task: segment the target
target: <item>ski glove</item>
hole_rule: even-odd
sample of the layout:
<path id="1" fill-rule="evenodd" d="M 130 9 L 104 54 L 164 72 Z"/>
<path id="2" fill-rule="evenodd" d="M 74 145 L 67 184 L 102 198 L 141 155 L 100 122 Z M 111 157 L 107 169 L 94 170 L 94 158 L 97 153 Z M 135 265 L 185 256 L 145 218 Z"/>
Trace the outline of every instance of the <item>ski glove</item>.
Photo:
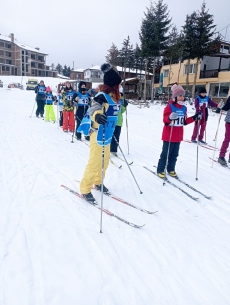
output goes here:
<path id="1" fill-rule="evenodd" d="M 217 107 L 221 109 L 223 108 L 225 104 L 223 100 L 221 100 L 218 105 Z"/>
<path id="2" fill-rule="evenodd" d="M 178 118 L 178 114 L 176 112 L 172 112 L 169 116 L 169 119 L 172 120 L 176 120 Z"/>
<path id="3" fill-rule="evenodd" d="M 196 113 L 193 117 L 194 121 L 197 121 L 202 119 L 202 113 L 200 111 Z"/>
<path id="4" fill-rule="evenodd" d="M 107 123 L 107 119 L 106 115 L 102 114 L 96 114 L 95 119 L 95 120 L 98 124 L 105 125 Z"/>

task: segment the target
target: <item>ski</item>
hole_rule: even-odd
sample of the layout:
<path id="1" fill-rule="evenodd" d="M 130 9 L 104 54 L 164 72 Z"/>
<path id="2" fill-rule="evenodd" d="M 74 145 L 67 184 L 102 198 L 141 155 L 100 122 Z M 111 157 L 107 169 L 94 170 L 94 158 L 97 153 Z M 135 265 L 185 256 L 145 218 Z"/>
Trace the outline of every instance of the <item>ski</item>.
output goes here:
<path id="1" fill-rule="evenodd" d="M 213 146 L 206 144 L 200 144 L 199 142 L 199 146 L 210 150 L 218 151 L 219 149 Z M 195 144 L 197 145 L 197 143 L 194 143 L 189 140 L 182 140 L 185 142 Z"/>
<path id="2" fill-rule="evenodd" d="M 118 156 L 114 155 L 113 155 L 114 157 L 122 161 L 123 162 L 127 162 L 122 158 Z M 132 165 L 133 164 L 133 160 L 132 162 L 128 162 L 129 165 Z"/>
<path id="3" fill-rule="evenodd" d="M 157 176 L 157 173 L 148 168 L 144 166 L 143 166 L 144 168 L 152 173 L 159 178 L 159 179 L 164 180 L 171 185 L 178 189 L 190 198 L 194 200 L 198 200 L 200 198 L 196 197 L 195 197 L 185 191 L 172 182 L 166 178 L 167 179 L 163 179 Z"/>
<path id="4" fill-rule="evenodd" d="M 212 197 L 213 196 L 208 196 L 204 194 L 189 184 L 182 180 L 178 177 L 171 177 L 175 179 L 189 188 L 205 197 L 205 198 L 210 200 Z M 157 168 L 156 167 L 155 164 L 153 167 Z"/>
<path id="5" fill-rule="evenodd" d="M 126 201 L 125 200 L 115 196 L 109 193 L 105 193 L 103 194 L 115 200 L 127 205 L 136 209 L 145 213 L 150 214 L 154 214 L 158 212 L 159 211 L 149 211 L 141 208 Z"/>
<path id="6" fill-rule="evenodd" d="M 115 166 L 120 169 L 122 168 L 122 165 L 118 165 L 115 161 L 114 163 L 114 159 L 113 161 L 111 157 L 110 158 L 110 162 Z"/>
<path id="7" fill-rule="evenodd" d="M 208 158 L 215 162 L 219 164 L 223 167 L 229 169 L 230 169 L 230 167 L 227 166 L 229 165 L 223 165 L 218 162 L 219 161 L 214 159 L 210 157 Z"/>
<path id="8" fill-rule="evenodd" d="M 92 204 L 88 202 L 90 204 L 96 208 L 100 210 L 108 215 L 112 217 L 114 217 L 119 220 L 127 224 L 132 227 L 136 228 L 140 228 L 146 225 L 138 225 L 124 219 L 120 217 L 108 210 L 100 207 L 94 204 Z M 83 197 L 81 194 L 64 185 L 62 185 L 60 186 L 67 190 L 71 193 L 78 197 L 87 202 Z"/>

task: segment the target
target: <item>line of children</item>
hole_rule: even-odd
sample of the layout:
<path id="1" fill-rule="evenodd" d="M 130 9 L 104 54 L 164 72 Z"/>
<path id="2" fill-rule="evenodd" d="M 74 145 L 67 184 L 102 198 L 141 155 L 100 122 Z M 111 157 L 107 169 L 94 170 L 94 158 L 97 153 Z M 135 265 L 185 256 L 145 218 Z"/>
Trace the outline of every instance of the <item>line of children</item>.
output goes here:
<path id="1" fill-rule="evenodd" d="M 184 104 L 185 97 L 185 91 L 182 86 L 174 84 L 171 89 L 172 91 L 172 100 L 170 100 L 168 105 L 164 108 L 163 119 L 164 125 L 162 135 L 163 145 L 162 152 L 159 159 L 157 169 L 157 175 L 161 178 L 165 178 L 165 171 L 167 170 L 168 174 L 173 177 L 177 177 L 175 170 L 176 163 L 179 152 L 180 144 L 183 139 L 183 126 L 189 124 L 202 118 L 202 114 L 198 111 L 194 116 L 187 118 L 187 108 Z"/>

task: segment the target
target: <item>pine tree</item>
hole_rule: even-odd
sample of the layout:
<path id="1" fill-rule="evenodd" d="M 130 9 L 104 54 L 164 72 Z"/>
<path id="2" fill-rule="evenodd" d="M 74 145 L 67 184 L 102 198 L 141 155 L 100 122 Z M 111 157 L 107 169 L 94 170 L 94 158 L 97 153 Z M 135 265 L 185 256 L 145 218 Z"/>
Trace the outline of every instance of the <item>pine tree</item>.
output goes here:
<path id="1" fill-rule="evenodd" d="M 198 11 L 197 26 L 197 40 L 195 44 L 196 50 L 195 49 L 196 55 L 196 62 L 194 74 L 194 80 L 192 90 L 192 96 L 194 97 L 195 93 L 195 89 L 198 69 L 198 65 L 202 59 L 206 56 L 208 56 L 217 53 L 220 42 L 220 38 L 219 34 L 216 38 L 214 38 L 215 34 L 216 25 L 214 25 L 214 19 L 213 15 L 209 14 L 209 10 L 206 9 L 206 3 L 203 3 L 201 7 L 200 11 Z"/>
<path id="2" fill-rule="evenodd" d="M 108 51 L 107 50 L 107 54 L 105 58 L 106 58 L 106 62 L 110 63 L 110 64 L 115 66 L 118 65 L 118 56 L 119 52 L 117 47 L 113 42 L 112 45 Z"/>
<path id="3" fill-rule="evenodd" d="M 60 75 L 61 73 L 62 75 L 62 69 L 63 71 L 62 64 L 61 66 L 58 62 L 58 66 L 57 64 L 56 69 Z"/>
<path id="4" fill-rule="evenodd" d="M 130 43 L 130 37 L 128 36 L 126 40 L 125 38 L 122 44 L 122 48 L 123 49 L 119 50 L 118 61 L 118 65 L 122 67 L 123 69 L 123 78 L 125 81 L 125 75 L 127 67 L 129 67 L 129 58 L 131 55 L 133 47 L 132 46 Z"/>
<path id="5" fill-rule="evenodd" d="M 146 60 L 146 65 L 145 69 L 147 72 L 148 60 L 151 57 L 153 57 L 153 88 L 154 86 L 155 68 L 155 64 L 157 57 L 161 56 L 166 47 L 168 38 L 167 34 L 171 21 L 170 17 L 169 19 L 168 5 L 163 3 L 163 0 L 159 0 L 155 5 L 155 7 L 151 1 L 150 8 L 147 8 L 147 13 L 144 13 L 145 17 L 142 21 L 141 29 L 139 34 L 141 42 L 141 47 L 142 53 Z M 146 80 L 145 83 L 145 95 L 144 99 L 146 100 Z M 153 100 L 153 91 L 152 89 L 151 100 Z"/>

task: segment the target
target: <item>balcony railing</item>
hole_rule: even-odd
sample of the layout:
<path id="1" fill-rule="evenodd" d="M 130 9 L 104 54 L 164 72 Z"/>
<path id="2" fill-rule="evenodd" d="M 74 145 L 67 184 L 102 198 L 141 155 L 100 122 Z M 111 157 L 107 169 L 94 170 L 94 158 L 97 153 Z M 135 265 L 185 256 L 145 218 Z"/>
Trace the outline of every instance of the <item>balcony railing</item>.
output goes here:
<path id="1" fill-rule="evenodd" d="M 200 73 L 200 78 L 218 78 L 218 73 L 219 73 L 218 69 L 214 69 L 216 70 L 201 70 Z"/>

